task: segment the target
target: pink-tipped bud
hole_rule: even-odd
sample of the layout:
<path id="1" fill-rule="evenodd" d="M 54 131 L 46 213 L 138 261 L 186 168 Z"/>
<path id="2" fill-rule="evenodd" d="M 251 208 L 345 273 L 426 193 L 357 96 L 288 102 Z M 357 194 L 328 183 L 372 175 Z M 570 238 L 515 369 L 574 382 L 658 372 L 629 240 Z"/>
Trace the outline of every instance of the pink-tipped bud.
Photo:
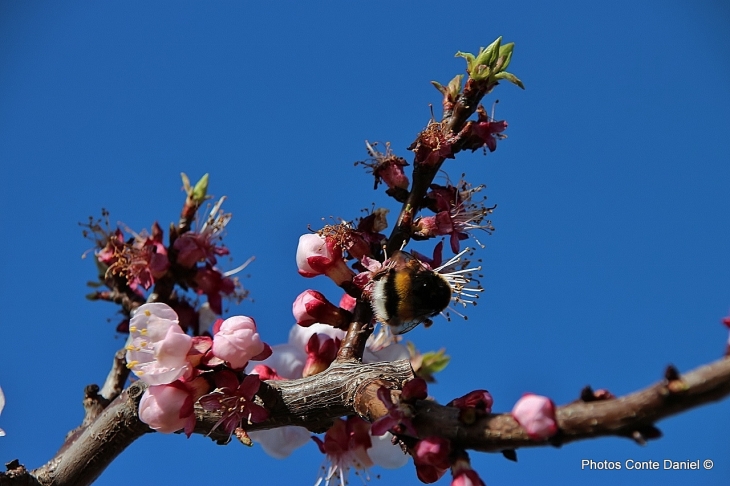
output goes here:
<path id="1" fill-rule="evenodd" d="M 336 284 L 341 286 L 352 281 L 354 277 L 354 272 L 348 268 L 342 256 L 342 249 L 338 246 L 333 238 L 324 238 L 317 234 L 305 234 L 300 237 L 296 255 L 296 261 L 300 275 L 308 278 L 324 274 L 333 280 Z"/>
<path id="2" fill-rule="evenodd" d="M 245 316 L 234 316 L 223 321 L 220 326 L 213 339 L 212 351 L 215 356 L 229 363 L 232 369 L 240 369 L 244 367 L 249 360 L 264 352 L 266 346 L 261 340 L 256 328 L 254 320 Z"/>
<path id="3" fill-rule="evenodd" d="M 558 429 L 555 412 L 555 405 L 549 398 L 528 393 L 517 401 L 511 413 L 513 417 L 525 430 L 530 438 L 537 440 L 544 440 L 556 434 Z"/>
<path id="4" fill-rule="evenodd" d="M 315 323 L 321 323 L 330 325 L 337 328 L 344 328 L 351 320 L 351 314 L 343 309 L 335 306 L 325 298 L 323 294 L 314 290 L 306 290 L 299 295 L 295 300 L 292 307 L 294 317 L 300 326 L 307 327 Z"/>
<path id="5" fill-rule="evenodd" d="M 312 376 L 326 370 L 335 359 L 339 345 L 339 340 L 335 340 L 323 334 L 313 334 L 307 343 L 305 349 L 307 356 L 303 371 L 303 377 L 307 377 Z"/>

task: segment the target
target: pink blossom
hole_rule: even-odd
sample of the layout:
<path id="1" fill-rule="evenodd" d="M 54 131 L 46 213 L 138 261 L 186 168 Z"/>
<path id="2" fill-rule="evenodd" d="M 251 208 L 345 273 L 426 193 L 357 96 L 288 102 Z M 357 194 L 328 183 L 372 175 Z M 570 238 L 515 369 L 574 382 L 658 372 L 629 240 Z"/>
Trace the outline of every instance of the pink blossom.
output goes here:
<path id="1" fill-rule="evenodd" d="M 432 436 L 434 437 L 428 437 L 418 442 L 411 452 L 418 477 L 424 483 L 433 483 L 443 476 L 450 466 L 450 462 L 451 446 L 449 441 L 440 437 Z"/>
<path id="2" fill-rule="evenodd" d="M 161 433 L 171 433 L 184 428 L 188 438 L 195 427 L 195 420 L 193 404 L 193 396 L 190 390 L 179 380 L 169 384 L 155 385 L 148 387 L 145 391 L 139 403 L 139 418 L 151 428 Z"/>
<path id="3" fill-rule="evenodd" d="M 221 324 L 219 329 L 214 336 L 212 351 L 215 356 L 229 363 L 233 369 L 242 369 L 246 364 L 250 360 L 264 351 L 265 347 L 256 328 L 254 320 L 245 316 L 235 316 L 227 319 Z"/>
<path id="4" fill-rule="evenodd" d="M 405 345 L 395 342 L 391 342 L 381 347 L 374 347 L 369 339 L 363 355 L 363 362 L 365 363 L 388 362 L 410 358 L 410 353 Z"/>
<path id="5" fill-rule="evenodd" d="M 175 242 L 173 246 L 178 251 L 177 258 L 177 263 L 185 268 L 191 268 L 199 262 L 208 261 L 212 266 L 218 262 L 216 256 L 220 256 L 230 254 L 227 248 L 215 245 L 209 235 L 192 232 L 187 232 L 180 236 Z"/>
<path id="6" fill-rule="evenodd" d="M 220 424 L 227 433 L 232 434 L 237 427 L 245 428 L 244 424 L 258 423 L 267 419 L 269 415 L 267 410 L 252 401 L 262 383 L 257 375 L 247 375 L 239 382 L 236 374 L 229 370 L 222 370 L 215 374 L 216 389 L 200 399 L 201 406 L 206 410 L 219 412 L 221 417 L 211 430 L 215 430 Z"/>
<path id="7" fill-rule="evenodd" d="M 326 455 L 327 465 L 324 470 L 324 476 L 320 478 L 316 485 L 324 482 L 325 486 L 329 486 L 332 481 L 339 481 L 335 484 L 346 485 L 350 469 L 355 469 L 356 473 L 362 472 L 366 474 L 367 469 L 375 465 L 366 450 L 373 446 L 369 433 L 369 424 L 359 417 L 351 416 L 344 420 L 336 418 L 322 441 L 317 437 L 312 437 L 319 447 L 321 452 Z"/>
<path id="8" fill-rule="evenodd" d="M 215 244 L 221 240 L 223 232 L 231 217 L 231 213 L 225 213 L 220 209 L 226 197 L 222 197 L 213 207 L 206 221 L 198 231 L 191 231 L 185 233 L 175 240 L 173 247 L 177 252 L 177 263 L 184 268 L 191 268 L 199 262 L 206 262 L 212 266 L 217 263 L 217 256 L 229 255 L 229 249 Z"/>
<path id="9" fill-rule="evenodd" d="M 182 376 L 190 367 L 186 356 L 192 345 L 192 338 L 183 332 L 178 323 L 177 315 L 168 305 L 161 303 L 148 303 L 139 307 L 130 321 L 130 344 L 126 345 L 127 352 L 126 357 L 127 365 L 141 380 L 150 385 L 157 385 L 168 384 Z"/>
<path id="10" fill-rule="evenodd" d="M 348 325 L 352 317 L 350 313 L 340 308 L 335 306 L 330 302 L 319 292 L 310 289 L 303 292 L 295 299 L 292 308 L 293 314 L 298 325 L 306 327 L 315 323 L 321 323 L 328 324 L 334 327 L 342 328 Z"/>
<path id="11" fill-rule="evenodd" d="M 222 275 L 220 271 L 211 266 L 207 265 L 203 268 L 199 268 L 195 274 L 194 281 L 197 293 L 206 295 L 211 310 L 218 315 L 222 314 L 222 295 L 230 295 L 234 293 L 235 289 L 235 282 L 231 279 Z"/>
<path id="12" fill-rule="evenodd" d="M 248 433 L 252 440 L 262 446 L 263 449 L 268 455 L 277 459 L 283 459 L 287 457 L 296 449 L 310 442 L 311 434 L 306 428 L 297 426 L 284 426 L 273 429 L 256 431 L 252 431 Z"/>
<path id="13" fill-rule="evenodd" d="M 317 323 L 307 327 L 303 327 L 295 325 L 291 328 L 288 339 L 288 343 L 293 345 L 302 350 L 304 350 L 311 336 L 315 334 L 323 334 L 333 339 L 337 338 L 341 340 L 345 337 L 346 333 L 344 330 L 336 329 L 331 326 Z"/>
<path id="14" fill-rule="evenodd" d="M 394 436 L 388 432 L 380 436 L 375 436 L 371 434 L 371 440 L 372 446 L 367 451 L 368 455 L 374 464 L 386 469 L 396 469 L 404 466 L 409 460 L 408 454 L 404 453 L 399 444 L 393 444 Z"/>
<path id="15" fill-rule="evenodd" d="M 556 434 L 558 430 L 555 413 L 555 405 L 549 398 L 529 393 L 527 393 L 517 401 L 511 413 L 513 417 L 525 430 L 530 438 L 537 440 L 541 440 L 546 439 Z"/>
<path id="16" fill-rule="evenodd" d="M 460 249 L 460 241 L 468 239 L 469 233 L 475 230 L 482 230 L 490 234 L 494 229 L 489 220 L 484 219 L 493 212 L 494 207 L 486 207 L 483 199 L 479 201 L 473 201 L 474 195 L 482 190 L 484 186 L 472 187 L 466 183 L 462 183 L 460 192 L 456 187 L 450 185 L 446 187 L 434 185 L 428 195 L 432 202 L 431 207 L 438 212 L 433 216 L 420 217 L 414 223 L 414 239 L 425 239 L 445 235 L 450 235 L 450 243 L 452 251 L 456 254 Z"/>
<path id="17" fill-rule="evenodd" d="M 302 347 L 286 343 L 272 346 L 272 355 L 260 363 L 275 370 L 278 375 L 285 379 L 294 379 L 301 378 L 305 361 L 308 358 Z M 255 367 L 250 364 L 247 373 L 254 373 Z"/>
<path id="18" fill-rule="evenodd" d="M 333 280 L 338 286 L 352 281 L 354 274 L 347 266 L 342 256 L 342 250 L 336 243 L 335 238 L 324 238 L 317 234 L 305 234 L 300 237 L 296 257 L 299 274 L 308 278 L 324 274 Z"/>

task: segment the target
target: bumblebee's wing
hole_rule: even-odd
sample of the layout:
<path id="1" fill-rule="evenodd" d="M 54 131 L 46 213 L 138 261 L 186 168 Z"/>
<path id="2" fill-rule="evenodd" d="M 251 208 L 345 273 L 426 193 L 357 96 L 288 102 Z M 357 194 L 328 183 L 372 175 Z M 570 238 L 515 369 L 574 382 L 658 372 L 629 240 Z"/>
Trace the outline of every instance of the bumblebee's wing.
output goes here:
<path id="1" fill-rule="evenodd" d="M 403 334 L 411 330 L 417 326 L 422 323 L 430 322 L 430 319 L 412 319 L 414 320 L 405 321 L 395 325 L 389 324 L 390 329 L 394 334 L 399 335 Z"/>
<path id="2" fill-rule="evenodd" d="M 416 320 L 412 321 L 409 321 L 401 323 L 397 325 L 390 325 L 390 328 L 394 334 L 398 335 L 403 334 L 409 331 L 417 326 L 421 321 Z"/>

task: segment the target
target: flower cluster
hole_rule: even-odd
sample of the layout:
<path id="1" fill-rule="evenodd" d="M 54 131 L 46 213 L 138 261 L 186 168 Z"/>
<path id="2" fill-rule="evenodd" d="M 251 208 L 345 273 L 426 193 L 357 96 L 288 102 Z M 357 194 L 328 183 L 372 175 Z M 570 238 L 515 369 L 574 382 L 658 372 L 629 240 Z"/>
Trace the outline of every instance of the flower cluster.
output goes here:
<path id="1" fill-rule="evenodd" d="M 162 303 L 148 303 L 139 307 L 131 319 L 129 327 L 130 336 L 127 346 L 127 365 L 136 376 L 148 385 L 140 402 L 138 417 L 156 431 L 169 433 L 182 429 L 189 436 L 195 427 L 194 405 L 198 400 L 205 409 L 219 412 L 222 416 L 215 427 L 222 425 L 227 433 L 232 434 L 239 427 L 264 420 L 268 417 L 268 411 L 253 400 L 259 389 L 260 381 L 257 375 L 245 375 L 241 372 L 250 360 L 263 360 L 271 355 L 271 349 L 261 340 L 253 319 L 243 316 L 236 316 L 217 322 L 213 329 L 214 335 L 192 337 L 184 332 L 179 323 L 178 316 L 170 306 Z"/>
<path id="2" fill-rule="evenodd" d="M 134 374 L 148 385 L 139 405 L 139 417 L 154 430 L 167 433 L 183 430 L 189 436 L 195 427 L 194 404 L 220 415 L 215 426 L 245 442 L 257 441 L 269 455 L 282 459 L 312 438 L 326 458 L 317 485 L 346 484 L 350 470 L 367 481 L 369 468 L 377 464 L 387 468 L 402 467 L 411 454 L 419 480 L 431 484 L 451 469 L 453 486 L 484 485 L 463 450 L 441 437 L 419 437 L 415 418 L 418 402 L 427 398 L 426 383 L 450 361 L 443 351 L 422 354 L 401 344 L 401 334 L 441 313 L 447 317 L 450 304 L 473 304 L 482 288 L 472 276 L 482 268 L 472 267 L 461 244 L 477 230 L 494 231 L 488 216 L 495 210 L 475 198 L 484 186 L 432 183 L 443 162 L 464 150 L 494 151 L 508 124 L 488 115 L 479 101 L 503 79 L 521 86 L 520 80 L 506 71 L 511 59 L 513 44 L 501 45 L 501 38 L 476 54 L 456 53 L 467 60 L 467 78 L 458 74 L 446 87 L 434 82 L 443 96 L 444 115 L 442 121 L 431 120 L 408 149 L 414 151 L 412 180 L 405 174 L 406 160 L 394 154 L 387 142 L 383 153 L 366 141 L 369 159 L 361 163 L 373 174 L 375 189 L 382 182 L 388 195 L 404 204 L 391 239 L 385 238 L 387 208 L 374 209 L 355 223 L 341 222 L 300 237 L 296 253 L 297 273 L 307 278 L 325 275 L 346 292 L 335 305 L 320 291 L 306 289 L 292 303 L 295 324 L 286 343 L 270 347 L 261 340 L 255 320 L 245 316 L 216 319 L 223 313 L 222 298 L 243 298 L 246 294 L 232 275 L 244 267 L 226 273 L 218 267 L 220 258 L 230 253 L 221 240 L 232 215 L 221 210 L 226 197 L 218 199 L 200 225 L 194 228 L 194 218 L 207 197 L 207 173 L 194 187 L 183 173 L 183 183 L 187 196 L 178 225 L 172 225 L 166 243 L 161 226 L 155 222 L 150 233 L 110 228 L 92 220 L 87 226 L 95 240 L 101 284 L 110 290 L 93 293 L 91 298 L 121 303 L 126 318 L 118 328 L 129 332 L 126 361 Z M 356 416 L 335 419 L 323 437 L 314 437 L 303 427 L 290 426 L 246 433 L 247 426 L 267 420 L 269 414 L 260 394 L 263 381 L 300 379 L 324 373 L 336 359 L 346 329 L 352 329 L 348 342 L 361 336 L 356 358 L 369 362 L 410 359 L 420 376 L 403 384 L 401 391 L 382 386 L 377 391 L 381 414 L 372 424 Z M 515 405 L 512 414 L 533 440 L 544 440 L 558 432 L 554 405 L 549 399 L 528 394 Z M 458 409 L 461 423 L 469 426 L 492 412 L 493 399 L 487 390 L 476 390 L 448 403 Z M 431 259 L 404 248 L 409 241 L 438 239 Z M 455 256 L 443 262 L 442 251 L 446 237 Z M 428 209 L 434 214 L 418 216 L 421 209 Z M 4 402 L 0 389 L 0 411 Z"/>
<path id="3" fill-rule="evenodd" d="M 239 301 L 247 296 L 247 292 L 233 275 L 244 268 L 248 262 L 233 271 L 226 272 L 218 268 L 218 258 L 229 254 L 229 250 L 222 244 L 222 236 L 232 215 L 221 210 L 226 197 L 221 197 L 198 228 L 192 228 L 192 220 L 184 219 L 178 227 L 171 227 L 167 244 L 161 226 L 155 222 L 150 233 L 143 231 L 137 233 L 127 228 L 109 226 L 109 214 L 103 210 L 101 220 L 90 219 L 83 234 L 95 241 L 95 255 L 100 272 L 99 283 L 94 286 L 106 286 L 109 291 L 96 291 L 88 297 L 94 300 L 105 300 L 122 303 L 127 317 L 134 307 L 129 301 L 139 304 L 145 302 L 150 292 L 165 292 L 157 299 L 168 303 L 177 310 L 187 307 L 185 327 L 197 334 L 199 316 L 194 308 L 199 307 L 196 297 L 187 291 L 205 297 L 208 310 L 218 315 L 223 314 L 222 301 L 224 297 Z M 183 174 L 189 194 L 182 212 L 185 218 L 193 218 L 207 196 L 207 174 L 193 189 Z M 126 318 L 117 330 L 126 331 L 129 322 Z"/>

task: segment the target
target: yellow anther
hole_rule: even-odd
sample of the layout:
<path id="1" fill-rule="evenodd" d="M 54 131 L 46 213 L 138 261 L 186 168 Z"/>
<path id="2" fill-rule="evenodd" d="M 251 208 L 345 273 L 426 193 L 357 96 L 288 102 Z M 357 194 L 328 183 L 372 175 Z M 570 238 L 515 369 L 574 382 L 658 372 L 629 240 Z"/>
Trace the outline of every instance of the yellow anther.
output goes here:
<path id="1" fill-rule="evenodd" d="M 147 317 L 151 316 L 151 312 L 149 310 L 145 310 L 145 312 L 144 312 L 146 316 L 149 316 Z"/>
<path id="2" fill-rule="evenodd" d="M 137 332 L 137 327 L 135 326 L 130 326 L 130 329 L 129 327 L 130 332 L 135 333 L 133 332 Z"/>
<path id="3" fill-rule="evenodd" d="M 136 361 L 132 361 L 126 364 L 127 368 L 131 369 L 132 368 L 138 364 L 139 364 L 139 361 L 138 361 L 134 360 Z"/>
<path id="4" fill-rule="evenodd" d="M 136 350 L 134 346 L 130 345 L 125 346 L 125 348 L 127 351 L 132 351 Z"/>
<path id="5" fill-rule="evenodd" d="M 141 331 L 140 329 L 140 334 L 144 336 L 146 336 L 148 334 L 147 329 L 142 329 Z"/>
<path id="6" fill-rule="evenodd" d="M 148 343 L 146 341 L 142 341 L 141 343 L 140 341 L 140 346 L 143 347 L 147 347 Z"/>

